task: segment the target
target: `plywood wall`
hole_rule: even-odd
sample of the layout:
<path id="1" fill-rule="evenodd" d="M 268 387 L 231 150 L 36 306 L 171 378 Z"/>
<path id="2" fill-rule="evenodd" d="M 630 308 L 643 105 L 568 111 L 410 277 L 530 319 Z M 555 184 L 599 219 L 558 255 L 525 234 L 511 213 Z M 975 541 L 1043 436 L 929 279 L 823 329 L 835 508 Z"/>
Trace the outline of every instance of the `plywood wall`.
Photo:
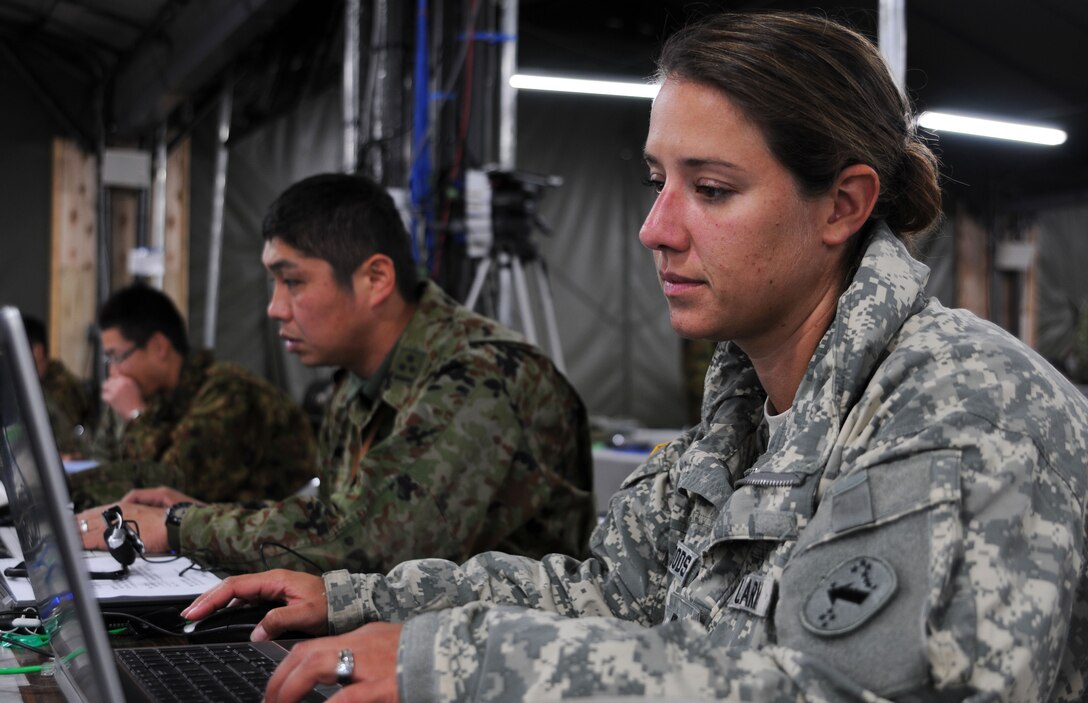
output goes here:
<path id="1" fill-rule="evenodd" d="M 955 217 L 956 259 L 956 307 L 966 308 L 980 317 L 989 318 L 990 298 L 989 294 L 990 280 L 990 248 L 988 242 L 989 236 L 981 223 L 961 207 L 957 211 Z"/>
<path id="2" fill-rule="evenodd" d="M 185 138 L 168 156 L 167 164 L 166 199 L 166 215 L 164 257 L 165 270 L 163 280 L 163 291 L 175 302 L 184 320 L 188 320 L 189 276 L 189 224 L 190 140 Z"/>
<path id="3" fill-rule="evenodd" d="M 51 352 L 77 374 L 83 376 L 92 368 L 92 347 L 87 343 L 89 329 L 95 317 L 96 295 L 97 225 L 96 221 L 97 159 L 92 155 L 84 153 L 73 141 L 55 138 L 53 146 L 52 204 L 51 227 L 50 340 Z"/>

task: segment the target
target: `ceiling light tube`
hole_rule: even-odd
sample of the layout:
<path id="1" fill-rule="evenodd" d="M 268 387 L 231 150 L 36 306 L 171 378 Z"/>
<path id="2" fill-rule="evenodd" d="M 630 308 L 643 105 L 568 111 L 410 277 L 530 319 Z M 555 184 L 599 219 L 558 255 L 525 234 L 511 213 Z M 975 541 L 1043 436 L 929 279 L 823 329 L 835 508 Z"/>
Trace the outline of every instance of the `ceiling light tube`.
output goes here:
<path id="1" fill-rule="evenodd" d="M 944 131 L 1045 145 L 1061 145 L 1067 140 L 1067 134 L 1062 130 L 1052 128 L 931 111 L 926 111 L 919 116 L 918 123 L 921 127 L 938 132 Z M 516 89 L 627 97 L 654 98 L 659 90 L 658 84 L 581 79 L 542 75 L 516 74 L 510 78 L 510 85 Z"/>
<path id="2" fill-rule="evenodd" d="M 1051 146 L 1063 144 L 1067 138 L 1067 134 L 1062 130 L 1052 128 L 937 112 L 926 111 L 919 116 L 918 123 L 921 127 L 938 132 L 945 131 L 999 139 L 1010 140 Z"/>
<path id="3" fill-rule="evenodd" d="M 613 81 L 579 79 L 550 76 L 515 74 L 510 78 L 510 85 L 520 90 L 533 90 L 627 97 L 652 98 L 656 96 L 659 86 L 655 84 Z"/>

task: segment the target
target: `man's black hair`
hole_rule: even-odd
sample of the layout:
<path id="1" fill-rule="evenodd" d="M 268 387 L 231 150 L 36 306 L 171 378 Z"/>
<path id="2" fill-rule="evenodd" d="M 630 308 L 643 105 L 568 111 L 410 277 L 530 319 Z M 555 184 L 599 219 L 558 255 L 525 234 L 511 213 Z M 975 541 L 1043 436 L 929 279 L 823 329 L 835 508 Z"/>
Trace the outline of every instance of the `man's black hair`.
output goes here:
<path id="1" fill-rule="evenodd" d="M 266 241 L 276 238 L 307 256 L 319 258 L 329 263 L 340 286 L 349 289 L 352 285 L 352 276 L 360 264 L 376 253 L 384 254 L 393 261 L 398 292 L 407 302 L 415 302 L 420 296 L 419 280 L 408 234 L 393 200 L 382 186 L 363 176 L 342 174 L 321 174 L 304 179 L 289 187 L 270 205 L 262 226 L 262 235 Z"/>
<path id="2" fill-rule="evenodd" d="M 49 352 L 48 337 L 44 323 L 36 317 L 24 315 L 22 319 L 28 341 L 32 348 L 35 344 L 41 345 L 47 357 Z"/>
<path id="3" fill-rule="evenodd" d="M 156 332 L 162 333 L 182 356 L 188 355 L 189 345 L 185 325 L 178 310 L 169 297 L 157 290 L 146 285 L 138 283 L 115 292 L 103 305 L 98 314 L 98 325 L 101 330 L 117 329 L 124 338 L 142 348 Z"/>

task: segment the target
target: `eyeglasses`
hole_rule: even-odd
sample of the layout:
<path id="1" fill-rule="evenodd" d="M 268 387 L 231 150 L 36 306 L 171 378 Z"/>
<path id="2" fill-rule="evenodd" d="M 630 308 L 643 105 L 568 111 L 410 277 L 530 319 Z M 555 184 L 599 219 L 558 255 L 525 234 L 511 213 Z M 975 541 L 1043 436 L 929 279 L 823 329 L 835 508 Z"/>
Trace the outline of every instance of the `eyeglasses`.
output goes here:
<path id="1" fill-rule="evenodd" d="M 122 352 L 111 351 L 103 353 L 102 359 L 106 367 L 120 365 L 145 345 L 136 345 Z"/>

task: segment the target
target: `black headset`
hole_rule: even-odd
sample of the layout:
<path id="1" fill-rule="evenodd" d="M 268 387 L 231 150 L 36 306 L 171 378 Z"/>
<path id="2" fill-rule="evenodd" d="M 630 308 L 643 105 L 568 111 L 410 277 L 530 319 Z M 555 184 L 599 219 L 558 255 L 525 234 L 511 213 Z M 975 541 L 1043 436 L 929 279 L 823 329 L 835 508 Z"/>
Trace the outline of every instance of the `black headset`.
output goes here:
<path id="1" fill-rule="evenodd" d="M 131 527 L 137 524 L 131 520 L 124 520 L 120 506 L 115 505 L 102 512 L 106 525 L 104 538 L 111 556 L 121 564 L 125 569 L 134 562 L 137 556 L 143 554 L 145 548 L 137 530 Z"/>

